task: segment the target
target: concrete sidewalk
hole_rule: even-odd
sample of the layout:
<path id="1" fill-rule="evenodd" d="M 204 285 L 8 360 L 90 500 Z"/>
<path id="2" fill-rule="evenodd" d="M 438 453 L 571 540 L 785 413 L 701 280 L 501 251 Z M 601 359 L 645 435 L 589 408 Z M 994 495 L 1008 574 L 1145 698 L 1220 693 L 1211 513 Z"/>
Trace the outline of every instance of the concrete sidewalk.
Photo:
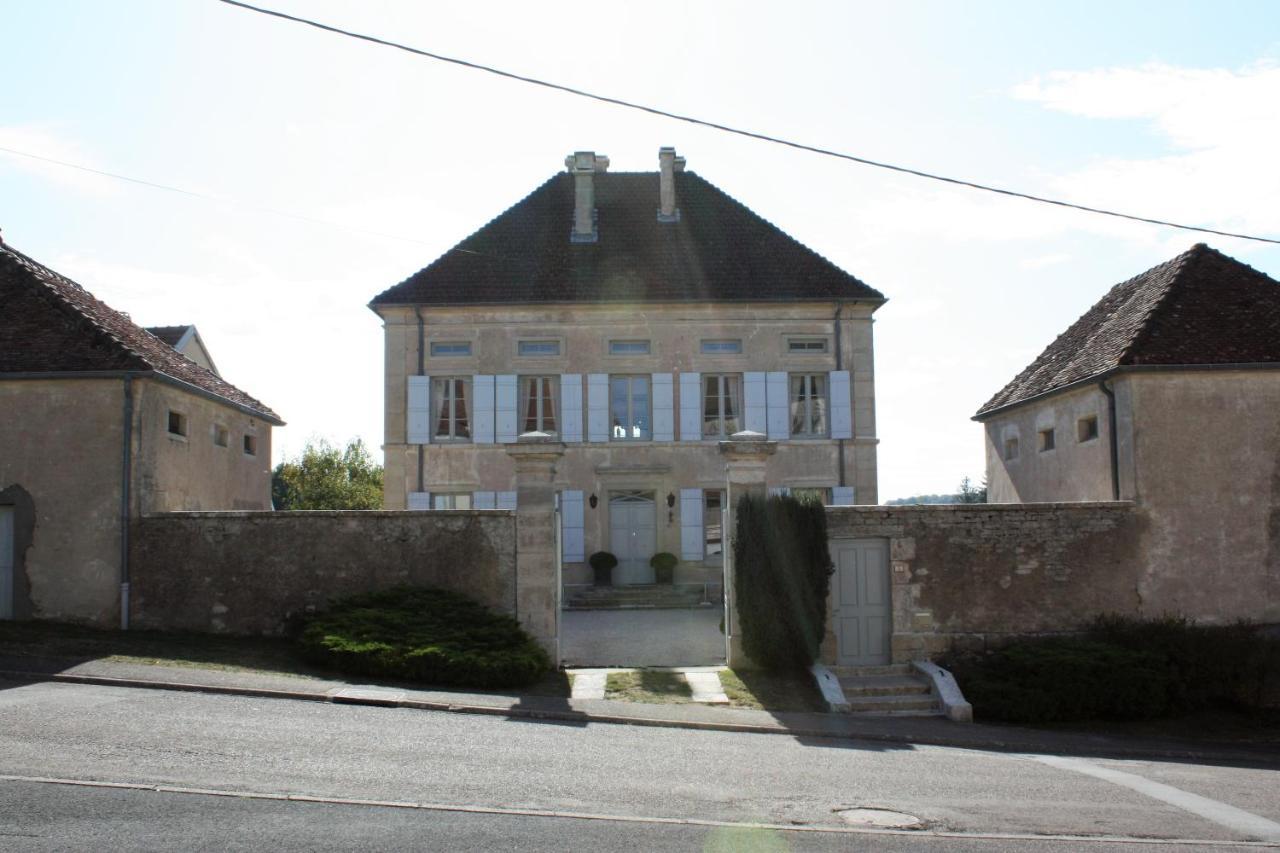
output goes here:
<path id="1" fill-rule="evenodd" d="M 304 701 L 315 701 L 502 716 L 518 719 L 686 728 L 731 732 L 788 735 L 798 738 L 827 738 L 909 745 L 926 745 L 1045 754 L 1181 760 L 1280 767 L 1280 749 L 1275 746 L 1129 738 L 978 724 L 958 724 L 941 718 L 861 717 L 826 713 L 757 711 L 702 704 L 645 704 L 602 699 L 574 699 L 516 694 L 414 689 L 392 684 L 372 684 L 287 675 L 104 661 L 77 662 L 35 657 L 0 656 L 0 678 L 10 682 L 51 681 Z"/>

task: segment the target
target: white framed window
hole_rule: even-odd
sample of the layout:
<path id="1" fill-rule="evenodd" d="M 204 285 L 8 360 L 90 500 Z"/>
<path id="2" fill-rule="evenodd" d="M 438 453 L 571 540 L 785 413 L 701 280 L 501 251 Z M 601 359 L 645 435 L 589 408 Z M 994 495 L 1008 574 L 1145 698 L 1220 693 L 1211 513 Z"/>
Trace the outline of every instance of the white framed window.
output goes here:
<path id="1" fill-rule="evenodd" d="M 250 434 L 244 434 L 242 443 L 243 453 L 248 456 L 257 456 L 257 436 Z"/>
<path id="2" fill-rule="evenodd" d="M 229 444 L 229 429 L 224 425 L 216 422 L 212 427 L 212 439 L 215 446 L 227 448 Z"/>
<path id="3" fill-rule="evenodd" d="M 647 355 L 651 353 L 651 344 L 649 340 L 609 340 L 609 355 Z"/>
<path id="4" fill-rule="evenodd" d="M 472 355 L 472 345 L 470 341 L 441 341 L 430 343 L 430 355 L 433 357 L 467 357 Z"/>
<path id="5" fill-rule="evenodd" d="M 432 441 L 469 441 L 471 437 L 471 423 L 469 409 L 470 379 L 462 377 L 437 377 L 432 379 L 432 405 L 433 421 Z"/>
<path id="6" fill-rule="evenodd" d="M 651 438 L 650 377 L 643 375 L 635 376 L 610 376 L 610 440 L 647 440 Z"/>
<path id="7" fill-rule="evenodd" d="M 703 354 L 713 355 L 736 354 L 741 354 L 743 350 L 741 339 L 703 339 L 700 344 L 700 349 Z"/>
<path id="8" fill-rule="evenodd" d="M 1056 438 L 1055 429 L 1051 427 L 1039 430 L 1038 434 L 1039 452 L 1045 452 L 1054 450 L 1056 446 Z"/>
<path id="9" fill-rule="evenodd" d="M 741 376 L 734 374 L 704 374 L 703 379 L 703 419 L 702 434 L 704 438 L 720 438 L 729 436 L 741 430 Z"/>
<path id="10" fill-rule="evenodd" d="M 723 558 L 724 544 L 722 525 L 723 491 L 717 490 L 703 490 L 703 501 L 704 559 L 708 561 L 719 561 Z"/>
<path id="11" fill-rule="evenodd" d="M 175 410 L 168 410 L 167 415 L 167 431 L 170 436 L 184 438 L 188 436 L 188 419 L 186 414 Z"/>
<path id="12" fill-rule="evenodd" d="M 536 431 L 551 434 L 557 434 L 559 427 L 557 416 L 558 385 L 557 378 L 552 376 L 528 376 L 520 378 L 520 387 L 521 399 L 520 404 L 521 422 L 520 433 Z"/>
<path id="13" fill-rule="evenodd" d="M 790 432 L 792 437 L 825 437 L 828 432 L 827 403 L 827 392 L 828 376 L 822 373 L 793 374 L 789 377 L 790 391 Z"/>
<path id="14" fill-rule="evenodd" d="M 1091 415 L 1081 418 L 1077 422 L 1077 439 L 1079 443 L 1087 442 L 1098 438 L 1099 432 L 1098 419 L 1096 415 Z"/>
<path id="15" fill-rule="evenodd" d="M 828 352 L 829 342 L 826 337 L 788 337 L 787 342 L 787 352 L 791 354 L 822 354 Z"/>
<path id="16" fill-rule="evenodd" d="M 431 492 L 431 508 L 435 510 L 467 510 L 472 509 L 472 496 L 471 492 L 451 493 Z"/>
<path id="17" fill-rule="evenodd" d="M 537 340 L 519 340 L 517 346 L 517 354 L 522 357 L 552 357 L 561 355 L 561 341 L 557 339 L 539 339 Z"/>

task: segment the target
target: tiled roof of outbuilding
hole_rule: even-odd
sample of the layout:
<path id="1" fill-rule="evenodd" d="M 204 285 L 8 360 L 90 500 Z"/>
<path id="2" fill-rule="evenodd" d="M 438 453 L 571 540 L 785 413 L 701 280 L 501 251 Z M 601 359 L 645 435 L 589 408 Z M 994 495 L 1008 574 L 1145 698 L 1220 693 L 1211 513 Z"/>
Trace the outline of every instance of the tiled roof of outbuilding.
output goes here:
<path id="1" fill-rule="evenodd" d="M 679 222 L 658 222 L 659 173 L 601 173 L 594 176 L 599 239 L 594 243 L 571 243 L 569 237 L 574 215 L 574 177 L 566 172 L 558 174 L 418 273 L 374 298 L 371 307 L 398 304 L 448 305 L 459 304 L 713 302 L 835 300 L 883 302 L 883 295 L 833 264 L 691 171 L 674 174 Z"/>
<path id="2" fill-rule="evenodd" d="M 1266 275 L 1201 243 L 1188 251 L 1112 288 L 1109 292 L 977 412 L 978 417 L 1120 367 L 1144 365 L 1212 365 L 1280 363 L 1280 284 Z"/>
<path id="3" fill-rule="evenodd" d="M 0 380 L 4 373 L 50 373 L 115 371 L 154 372 L 186 384 L 256 414 L 276 424 L 284 423 L 270 408 L 174 350 L 171 346 L 132 322 L 128 316 L 101 302 L 77 283 L 0 242 Z"/>

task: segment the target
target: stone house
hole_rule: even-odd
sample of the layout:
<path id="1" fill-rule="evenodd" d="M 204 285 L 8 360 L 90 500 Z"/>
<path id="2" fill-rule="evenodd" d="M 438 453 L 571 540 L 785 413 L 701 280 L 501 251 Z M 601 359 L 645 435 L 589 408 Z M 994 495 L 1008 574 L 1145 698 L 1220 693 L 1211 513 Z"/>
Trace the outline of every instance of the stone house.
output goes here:
<path id="1" fill-rule="evenodd" d="M 130 522 L 144 514 L 177 510 L 270 510 L 271 428 L 284 423 L 270 408 L 222 379 L 212 369 L 186 357 L 68 279 L 0 241 L 0 618 L 49 618 L 104 624 L 127 622 L 129 585 L 128 539 Z"/>
<path id="2" fill-rule="evenodd" d="M 385 504 L 388 509 L 511 508 L 515 502 L 514 463 L 504 448 L 523 432 L 545 432 L 568 445 L 557 472 L 565 585 L 589 583 L 588 555 L 602 549 L 619 556 L 616 584 L 652 584 L 651 554 L 664 550 L 681 558 L 675 581 L 720 583 L 725 466 L 717 450 L 720 439 L 747 429 L 781 442 L 768 462 L 767 481 L 772 490 L 812 491 L 831 504 L 875 503 L 877 496 L 872 316 L 885 297 L 792 238 L 684 166 L 672 148 L 662 148 L 657 172 L 609 172 L 609 158 L 577 151 L 554 176 L 421 271 L 377 296 L 370 304 L 385 326 Z"/>
<path id="3" fill-rule="evenodd" d="M 1132 500 L 1145 518 L 1139 549 L 1146 569 L 1137 589 L 1146 613 L 1179 612 L 1211 619 L 1248 618 L 1280 622 L 1280 282 L 1201 243 L 1180 255 L 1114 287 L 974 415 L 985 427 L 989 500 L 994 503 Z"/>

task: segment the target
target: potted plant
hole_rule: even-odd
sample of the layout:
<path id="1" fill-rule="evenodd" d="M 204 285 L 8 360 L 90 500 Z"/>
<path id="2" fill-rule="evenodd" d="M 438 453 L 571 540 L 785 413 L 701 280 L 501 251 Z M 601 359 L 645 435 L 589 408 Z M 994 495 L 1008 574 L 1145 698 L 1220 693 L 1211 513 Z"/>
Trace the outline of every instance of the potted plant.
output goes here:
<path id="1" fill-rule="evenodd" d="M 655 570 L 655 581 L 659 584 L 672 584 L 674 580 L 674 570 L 679 561 L 674 554 L 667 552 L 658 552 L 651 557 L 650 564 Z"/>
<path id="2" fill-rule="evenodd" d="M 618 563 L 616 556 L 606 551 L 599 551 L 592 554 L 588 560 L 594 572 L 594 585 L 599 586 L 612 586 L 612 570 Z"/>

